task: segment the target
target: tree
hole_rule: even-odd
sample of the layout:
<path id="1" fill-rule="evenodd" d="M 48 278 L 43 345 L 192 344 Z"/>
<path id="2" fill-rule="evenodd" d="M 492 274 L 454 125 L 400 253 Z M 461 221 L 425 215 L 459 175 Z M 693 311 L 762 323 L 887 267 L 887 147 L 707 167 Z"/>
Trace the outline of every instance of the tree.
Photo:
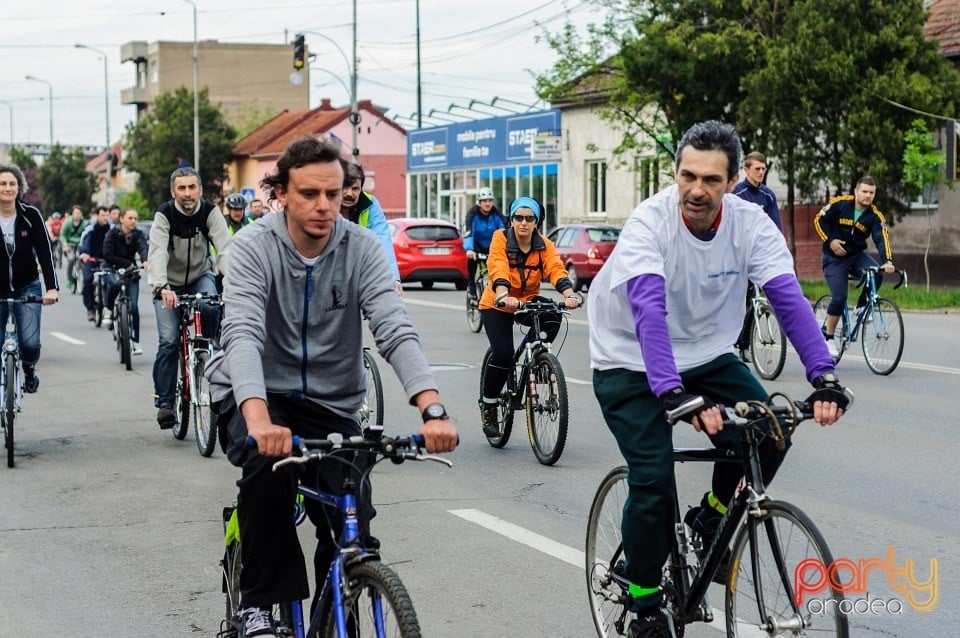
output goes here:
<path id="1" fill-rule="evenodd" d="M 41 196 L 42 208 L 48 215 L 55 211 L 65 211 L 75 204 L 87 207 L 91 204 L 91 196 L 96 188 L 96 176 L 86 170 L 87 160 L 80 148 L 75 148 L 66 153 L 60 144 L 55 144 L 46 160 L 39 170 L 37 176 L 37 184 Z"/>
<path id="2" fill-rule="evenodd" d="M 923 259 L 926 281 L 926 291 L 930 289 L 930 276 L 928 258 L 932 238 L 931 203 L 933 194 L 941 183 L 948 183 L 952 189 L 952 183 L 946 181 L 941 170 L 943 163 L 943 155 L 934 150 L 931 140 L 931 133 L 924 119 L 918 118 L 913 120 L 910 128 L 906 135 L 906 144 L 903 156 L 905 193 L 909 196 L 922 198 L 925 205 L 928 232 Z"/>
<path id="3" fill-rule="evenodd" d="M 138 214 L 138 219 L 152 219 L 152 215 L 155 211 L 156 206 L 149 203 L 137 189 L 124 194 L 120 200 L 119 204 L 122 210 L 135 209 Z"/>
<path id="4" fill-rule="evenodd" d="M 125 166 L 139 174 L 138 188 L 145 198 L 155 206 L 170 198 L 169 177 L 181 160 L 191 161 L 193 154 L 193 92 L 181 87 L 173 91 L 158 96 L 148 111 L 138 121 L 127 126 L 125 148 Z M 226 176 L 226 165 L 231 156 L 236 132 L 226 121 L 219 107 L 210 103 L 207 89 L 203 88 L 199 95 L 199 110 L 201 161 L 198 168 L 207 193 L 216 192 Z"/>
<path id="5" fill-rule="evenodd" d="M 36 177 L 38 170 L 37 164 L 31 156 L 18 147 L 11 147 L 10 152 L 10 161 L 19 167 L 24 174 L 28 189 L 26 193 L 21 193 L 20 197 L 25 203 L 41 208 L 41 202 L 39 193 L 36 189 Z"/>

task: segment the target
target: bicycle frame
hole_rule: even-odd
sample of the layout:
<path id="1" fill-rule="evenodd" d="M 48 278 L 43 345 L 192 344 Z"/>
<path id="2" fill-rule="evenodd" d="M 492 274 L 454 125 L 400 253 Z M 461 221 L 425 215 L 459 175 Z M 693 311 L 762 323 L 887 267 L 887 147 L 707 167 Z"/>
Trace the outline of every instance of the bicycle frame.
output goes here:
<path id="1" fill-rule="evenodd" d="M 518 312 L 528 312 L 533 316 L 532 324 L 524 334 L 514 354 L 513 363 L 508 381 L 508 389 L 513 399 L 513 406 L 516 411 L 523 407 L 523 400 L 527 392 L 535 404 L 538 397 L 535 390 L 536 381 L 531 375 L 531 366 L 540 352 L 552 353 L 552 343 L 541 339 L 540 317 L 541 311 L 522 311 Z M 532 332 L 535 336 L 533 340 L 528 339 Z M 526 379 L 526 383 L 521 383 L 521 379 Z"/>
<path id="2" fill-rule="evenodd" d="M 198 381 L 193 373 L 195 361 L 199 353 L 204 353 L 209 357 L 212 353 L 211 341 L 203 335 L 202 324 L 201 302 L 205 300 L 212 301 L 209 297 L 201 293 L 187 295 L 181 295 L 180 336 L 181 351 L 184 363 L 184 377 L 185 381 L 182 391 L 183 400 L 191 403 L 197 408 L 199 393 L 197 386 Z M 191 335 L 191 326 L 193 331 Z"/>
<path id="3" fill-rule="evenodd" d="M 857 287 L 866 286 L 868 291 L 866 303 L 855 315 L 855 322 L 851 322 L 851 316 L 849 307 L 844 308 L 843 316 L 845 325 L 850 327 L 844 339 L 851 343 L 856 343 L 861 328 L 865 323 L 867 318 L 872 316 L 876 302 L 879 297 L 876 286 L 875 276 L 878 268 L 874 267 L 865 268 L 861 276 L 854 279 L 860 282 Z M 900 276 L 900 280 L 892 289 L 897 289 L 907 281 L 905 270 L 894 271 Z M 881 315 L 880 322 L 884 324 L 885 320 Z M 886 331 L 886 325 L 882 325 L 882 329 Z"/>

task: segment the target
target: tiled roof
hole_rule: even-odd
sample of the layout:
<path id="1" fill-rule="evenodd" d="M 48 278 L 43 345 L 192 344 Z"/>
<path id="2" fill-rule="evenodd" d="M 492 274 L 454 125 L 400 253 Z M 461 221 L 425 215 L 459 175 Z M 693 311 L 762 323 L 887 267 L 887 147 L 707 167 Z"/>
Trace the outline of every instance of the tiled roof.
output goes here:
<path id="1" fill-rule="evenodd" d="M 928 5 L 929 16 L 925 25 L 924 32 L 926 39 L 938 40 L 940 53 L 949 56 L 960 55 L 960 0 L 936 0 Z"/>

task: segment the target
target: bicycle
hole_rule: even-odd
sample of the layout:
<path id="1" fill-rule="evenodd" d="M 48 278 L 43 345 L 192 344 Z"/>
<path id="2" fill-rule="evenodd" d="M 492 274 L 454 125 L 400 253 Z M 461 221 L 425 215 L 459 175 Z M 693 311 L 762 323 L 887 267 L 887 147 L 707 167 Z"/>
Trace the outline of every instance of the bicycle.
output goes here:
<path id="1" fill-rule="evenodd" d="M 127 287 L 128 282 L 139 281 L 141 269 L 139 265 L 134 264 L 129 267 L 116 269 L 115 271 L 120 289 L 113 306 L 113 332 L 120 358 L 120 362 L 128 371 L 132 370 L 132 331 L 133 311 Z"/>
<path id="2" fill-rule="evenodd" d="M 468 290 L 466 297 L 466 310 L 468 325 L 474 333 L 479 333 L 482 329 L 483 323 L 482 316 L 479 310 L 479 298 L 485 289 L 488 282 L 488 273 L 486 264 L 487 258 L 486 254 L 477 253 L 476 257 L 477 267 L 474 282 L 475 295 L 471 295 Z"/>
<path id="3" fill-rule="evenodd" d="M 223 306 L 220 296 L 207 293 L 178 294 L 178 306 L 180 319 L 180 348 L 177 367 L 178 371 L 174 409 L 177 419 L 172 429 L 173 437 L 182 441 L 188 432 L 192 412 L 196 443 L 200 454 L 205 457 L 212 456 L 216 441 L 216 415 L 212 409 L 209 384 L 204 374 L 206 363 L 213 351 L 212 341 L 202 333 L 201 304 L 205 302 L 217 306 Z"/>
<path id="4" fill-rule="evenodd" d="M 384 416 L 384 404 L 382 378 L 375 359 L 369 347 L 363 347 L 363 362 L 366 378 L 366 392 L 361 410 L 361 424 L 365 427 L 369 425 L 382 425 Z"/>
<path id="5" fill-rule="evenodd" d="M 93 286 L 94 324 L 98 329 L 102 325 L 104 318 L 106 291 L 106 285 L 104 280 L 110 272 L 101 264 L 92 273 Z M 90 258 L 90 261 L 96 264 L 100 261 L 94 258 Z"/>
<path id="6" fill-rule="evenodd" d="M 7 461 L 7 467 L 13 468 L 15 464 L 14 453 L 14 427 L 16 416 L 21 410 L 23 392 L 22 387 L 23 380 L 20 362 L 21 358 L 16 326 L 13 314 L 13 305 L 19 303 L 41 303 L 41 298 L 31 295 L 23 299 L 7 298 L 2 301 L 7 304 L 8 312 L 3 344 L 3 366 L 0 370 L 0 394 L 3 398 L 3 407 L 0 411 L 0 426 L 3 430 Z"/>
<path id="7" fill-rule="evenodd" d="M 786 336 L 779 324 L 777 318 L 769 301 L 764 295 L 761 289 L 757 287 L 751 303 L 753 316 L 750 332 L 751 358 L 753 367 L 759 376 L 766 380 L 776 379 L 782 371 L 785 363 L 786 355 Z"/>
<path id="8" fill-rule="evenodd" d="M 834 336 L 837 341 L 837 363 L 850 344 L 855 343 L 860 336 L 863 355 L 869 369 L 877 375 L 890 375 L 900 363 L 904 345 L 904 327 L 901 313 L 896 303 L 877 294 L 875 278 L 880 267 L 867 267 L 859 277 L 851 277 L 850 280 L 859 282 L 856 287 L 867 286 L 868 294 L 867 303 L 854 311 L 853 322 L 849 308 L 844 308 Z M 823 330 L 831 297 L 828 293 L 819 298 L 814 305 L 814 312 Z M 895 270 L 899 279 L 893 290 L 908 284 L 906 270 Z"/>
<path id="9" fill-rule="evenodd" d="M 421 634 L 413 603 L 399 576 L 389 567 L 381 562 L 378 552 L 364 545 L 357 513 L 370 497 L 369 474 L 376 464 L 388 458 L 397 465 L 407 460 L 439 462 L 452 468 L 452 462 L 441 457 L 422 453 L 423 439 L 419 434 L 405 438 L 383 437 L 381 425 L 365 429 L 363 434 L 346 438 L 339 434 L 331 434 L 325 439 L 310 440 L 294 436 L 294 451 L 300 454 L 277 461 L 273 466 L 274 471 L 287 464 L 308 464 L 331 456 L 352 467 L 360 476 L 359 486 L 353 479 L 353 472 L 345 473 L 342 495 L 334 495 L 299 484 L 294 516 L 297 526 L 307 518 L 302 503 L 304 498 L 321 504 L 343 524 L 331 566 L 322 584 L 317 604 L 305 632 L 302 601 L 290 601 L 274 606 L 274 618 L 278 621 L 277 636 L 301 638 L 320 635 L 332 638 L 386 637 L 419 638 Z M 240 608 L 241 541 L 236 505 L 224 508 L 223 517 L 226 549 L 222 561 L 222 587 L 226 601 L 226 617 L 222 622 L 219 638 L 237 638 L 241 623 L 237 613 Z M 345 455 L 355 453 L 372 459 L 368 467 L 360 471 Z"/>
<path id="10" fill-rule="evenodd" d="M 661 587 L 666 612 L 672 617 L 677 636 L 682 636 L 685 625 L 695 622 L 712 622 L 715 614 L 706 596 L 709 584 L 720 577 L 725 585 L 724 611 L 727 636 L 750 636 L 807 635 L 814 632 L 846 637 L 849 631 L 846 615 L 838 612 L 844 593 L 832 587 L 818 594 L 824 598 L 823 617 L 813 615 L 793 590 L 794 582 L 806 582 L 811 563 L 830 565 L 833 559 L 830 549 L 811 519 L 792 503 L 773 500 L 767 494 L 760 467 L 758 444 L 763 437 L 772 436 L 781 452 L 799 423 L 812 417 L 812 406 L 790 400 L 777 392 L 765 402 L 738 403 L 734 409 L 725 408 L 724 428 L 736 428 L 741 434 L 739 451 L 710 448 L 674 448 L 674 464 L 688 462 L 739 463 L 745 472 L 740 487 L 708 546 L 682 520 L 677 497 L 674 502 L 674 536 L 669 556 L 664 566 Z M 627 627 L 630 583 L 624 575 L 621 521 L 628 492 L 626 466 L 613 469 L 602 481 L 591 504 L 587 528 L 585 562 L 588 598 L 595 627 L 600 637 L 623 636 Z M 703 405 L 701 397 L 667 413 L 667 421 L 673 424 Z M 786 399 L 786 405 L 774 405 L 777 398 Z M 848 400 L 853 403 L 853 394 L 847 391 Z"/>
<path id="11" fill-rule="evenodd" d="M 82 263 L 79 258 L 78 253 L 78 245 L 75 243 L 67 243 L 64 253 L 66 261 L 66 267 L 68 284 L 72 294 L 77 294 L 81 284 L 82 278 Z"/>
<path id="12" fill-rule="evenodd" d="M 520 305 L 515 315 L 529 314 L 532 318 L 532 325 L 525 333 L 515 352 L 507 382 L 499 397 L 498 406 L 499 436 L 485 437 L 493 448 L 504 448 L 511 435 L 515 410 L 525 409 L 529 442 L 538 461 L 544 465 L 553 465 L 558 461 L 564 449 L 567 436 L 569 408 L 565 376 L 559 360 L 552 352 L 552 343 L 543 340 L 539 317 L 545 313 L 558 311 L 565 315 L 569 314 L 564 305 L 554 301 L 531 300 Z M 488 348 L 483 358 L 481 369 L 479 408 L 483 411 L 483 390 L 490 360 L 493 354 L 492 349 Z"/>
<path id="13" fill-rule="evenodd" d="M 54 238 L 50 240 L 52 257 L 54 268 L 57 269 L 61 267 L 63 259 L 63 248 L 61 240 L 58 238 Z"/>

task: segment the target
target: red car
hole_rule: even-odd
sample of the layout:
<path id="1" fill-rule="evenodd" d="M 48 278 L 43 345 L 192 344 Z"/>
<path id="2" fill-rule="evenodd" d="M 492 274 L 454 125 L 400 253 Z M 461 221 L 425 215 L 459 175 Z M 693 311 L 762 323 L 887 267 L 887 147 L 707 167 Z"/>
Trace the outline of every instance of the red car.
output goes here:
<path id="1" fill-rule="evenodd" d="M 611 253 L 617 242 L 621 229 L 614 226 L 590 224 L 570 224 L 557 227 L 548 234 L 548 238 L 554 243 L 564 263 L 575 291 L 588 286 Z"/>
<path id="2" fill-rule="evenodd" d="M 466 257 L 459 230 L 455 225 L 438 219 L 422 218 L 402 218 L 388 220 L 394 249 L 402 282 L 420 282 L 424 289 L 431 289 L 436 281 L 454 283 L 457 290 L 466 290 L 467 281 Z"/>

